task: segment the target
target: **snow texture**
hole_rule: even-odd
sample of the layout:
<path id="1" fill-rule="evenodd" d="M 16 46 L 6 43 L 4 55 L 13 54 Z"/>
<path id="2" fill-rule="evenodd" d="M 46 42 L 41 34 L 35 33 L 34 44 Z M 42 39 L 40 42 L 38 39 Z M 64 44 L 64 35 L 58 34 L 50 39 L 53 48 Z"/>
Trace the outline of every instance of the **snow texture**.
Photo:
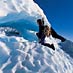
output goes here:
<path id="1" fill-rule="evenodd" d="M 71 48 L 73 49 L 71 42 L 69 41 L 68 40 L 63 43 L 60 42 L 60 40 L 52 38 L 50 41 L 53 42 L 56 50 L 54 52 L 51 48 L 47 47 L 44 46 L 38 43 L 38 39 L 35 34 L 37 31 L 38 33 L 38 26 L 36 22 L 38 18 L 40 18 L 44 17 L 45 22 L 45 26 L 47 24 L 50 28 L 51 26 L 43 12 L 41 8 L 32 0 L 0 0 L 0 31 L 0 73 L 73 73 L 73 59 L 69 54 L 64 52 L 61 48 L 64 48 L 65 46 L 65 49 Z M 19 33 L 17 36 L 14 34 Z M 12 32 L 16 32 L 14 33 L 12 35 Z M 8 36 L 9 35 L 11 36 Z"/>
<path id="2" fill-rule="evenodd" d="M 29 41 L 24 39 L 21 37 L 12 36 L 10 37 L 2 35 L 0 38 L 0 71 L 3 73 L 49 73 L 47 72 L 54 73 L 73 73 L 73 59 L 67 54 L 62 50 L 59 47 L 54 51 L 50 48 L 43 46 L 40 44 L 36 42 L 29 42 Z"/>

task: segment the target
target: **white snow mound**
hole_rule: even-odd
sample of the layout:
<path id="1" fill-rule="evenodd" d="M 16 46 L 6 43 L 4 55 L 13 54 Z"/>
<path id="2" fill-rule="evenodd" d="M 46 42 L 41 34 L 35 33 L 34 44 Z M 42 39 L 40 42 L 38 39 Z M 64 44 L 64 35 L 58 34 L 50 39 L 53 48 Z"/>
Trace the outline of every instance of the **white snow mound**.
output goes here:
<path id="1" fill-rule="evenodd" d="M 2 73 L 21 73 L 19 72 L 24 73 L 49 73 L 47 72 L 54 73 L 73 73 L 73 61 L 72 61 L 73 59 L 70 58 L 69 55 L 68 55 L 63 51 L 60 49 L 59 48 L 54 51 L 50 48 L 43 46 L 35 42 L 29 42 L 29 41 L 24 39 L 20 37 L 14 37 L 16 36 L 11 37 L 3 36 L 4 37 L 0 37 L 0 44 L 1 42 L 0 51 L 0 71 L 2 71 Z M 9 53 L 8 51 L 9 49 Z"/>

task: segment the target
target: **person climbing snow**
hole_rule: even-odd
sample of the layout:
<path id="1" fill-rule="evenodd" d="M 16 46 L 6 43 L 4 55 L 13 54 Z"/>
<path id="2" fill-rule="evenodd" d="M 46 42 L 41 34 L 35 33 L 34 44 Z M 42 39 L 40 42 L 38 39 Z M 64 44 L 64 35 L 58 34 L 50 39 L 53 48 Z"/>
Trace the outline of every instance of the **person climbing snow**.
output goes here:
<path id="1" fill-rule="evenodd" d="M 43 19 L 41 20 L 41 19 L 38 19 L 37 22 L 39 24 L 39 32 L 35 34 L 38 36 L 39 39 L 39 43 L 41 43 L 42 45 L 47 46 L 53 49 L 53 50 L 55 50 L 54 45 L 53 44 L 46 43 L 46 36 L 48 36 L 48 37 L 50 36 L 49 27 L 48 26 L 44 26 L 44 22 Z M 48 29 L 46 29 L 48 27 Z M 47 31 L 46 31 L 47 30 Z"/>
<path id="2" fill-rule="evenodd" d="M 39 27 L 39 32 L 37 33 L 36 34 L 39 39 L 39 43 L 40 43 L 45 46 L 47 46 L 53 49 L 54 51 L 55 49 L 53 44 L 46 43 L 43 41 L 47 41 L 44 39 L 48 38 L 45 36 L 49 35 L 47 36 L 49 37 L 53 36 L 52 37 L 59 39 L 60 39 L 63 43 L 66 39 L 57 34 L 53 28 L 51 27 L 50 29 L 49 26 L 46 25 L 45 27 L 44 22 L 44 18 L 40 19 L 39 20 L 38 18 L 37 23 Z M 45 35 L 45 33 L 46 33 L 46 34 Z M 48 40 L 48 42 L 49 42 L 49 41 Z M 50 35 L 51 35 L 51 36 L 50 36 Z"/>

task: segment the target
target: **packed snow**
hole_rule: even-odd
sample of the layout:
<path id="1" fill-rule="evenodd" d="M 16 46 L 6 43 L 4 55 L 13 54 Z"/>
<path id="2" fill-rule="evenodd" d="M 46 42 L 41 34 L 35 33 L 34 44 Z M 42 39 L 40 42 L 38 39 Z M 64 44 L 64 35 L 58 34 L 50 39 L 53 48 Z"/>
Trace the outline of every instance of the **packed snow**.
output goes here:
<path id="1" fill-rule="evenodd" d="M 44 46 L 36 42 L 29 42 L 29 41 L 24 39 L 21 37 L 12 36 L 10 37 L 9 35 L 9 37 L 5 35 L 2 35 L 0 38 L 0 71 L 3 73 L 49 73 L 47 72 L 54 73 L 73 73 L 73 59 L 67 54 L 62 50 L 59 47 L 54 51 L 50 48 Z"/>
<path id="2" fill-rule="evenodd" d="M 36 22 L 38 18 L 40 18 L 44 17 L 45 22 L 45 26 L 47 24 L 50 28 L 51 26 L 51 25 L 48 21 L 42 9 L 32 0 L 0 0 L 0 31 L 0 73 L 73 73 L 73 58 L 66 52 L 62 50 L 63 48 L 67 49 L 71 48 L 73 49 L 71 42 L 69 41 L 68 40 L 62 43 L 59 39 L 52 38 L 50 41 L 54 44 L 56 50 L 54 51 L 50 48 L 42 45 L 38 43 L 38 39 L 36 35 L 35 35 L 38 30 L 38 26 Z"/>

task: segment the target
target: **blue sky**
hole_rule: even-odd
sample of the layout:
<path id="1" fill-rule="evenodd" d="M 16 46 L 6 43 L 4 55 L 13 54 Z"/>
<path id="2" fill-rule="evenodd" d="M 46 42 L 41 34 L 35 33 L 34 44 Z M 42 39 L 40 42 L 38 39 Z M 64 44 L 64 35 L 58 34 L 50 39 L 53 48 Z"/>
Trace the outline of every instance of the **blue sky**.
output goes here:
<path id="1" fill-rule="evenodd" d="M 54 28 L 56 32 L 60 34 L 66 38 L 71 40 L 72 42 L 73 40 L 73 0 L 34 0 L 37 4 L 38 2 L 38 4 L 43 10 L 47 17 L 53 28 Z"/>

